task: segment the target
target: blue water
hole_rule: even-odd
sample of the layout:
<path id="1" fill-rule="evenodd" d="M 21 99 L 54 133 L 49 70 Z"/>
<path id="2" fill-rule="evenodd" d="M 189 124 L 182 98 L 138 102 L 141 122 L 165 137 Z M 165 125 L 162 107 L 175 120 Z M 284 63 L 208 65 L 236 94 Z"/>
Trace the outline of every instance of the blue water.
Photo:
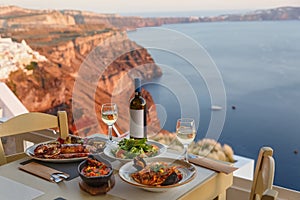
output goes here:
<path id="1" fill-rule="evenodd" d="M 222 143 L 226 143 L 232 146 L 236 154 L 256 159 L 260 147 L 267 145 L 273 147 L 276 164 L 275 184 L 281 186 L 293 189 L 300 190 L 300 75 L 300 21 L 275 21 L 271 22 L 222 22 L 166 25 L 163 28 L 179 31 L 203 46 L 219 70 L 226 90 L 226 116 L 224 126 L 218 139 Z M 159 104 L 159 117 L 163 119 L 163 128 L 174 132 L 175 122 L 182 114 L 182 110 L 200 110 L 200 118 L 197 139 L 204 137 L 207 133 L 212 113 L 210 109 L 211 101 L 208 90 L 203 77 L 199 76 L 189 62 L 161 49 L 148 48 L 156 63 L 163 66 L 164 75 L 154 83 L 144 84 L 153 96 L 155 103 Z M 151 42 L 155 43 L 156 38 L 146 32 L 151 28 L 144 28 L 128 34 L 131 39 L 137 41 L 140 45 L 148 47 Z M 186 86 L 182 86 L 182 79 L 192 85 L 199 107 L 192 104 L 183 108 L 178 97 L 180 95 L 188 97 L 182 101 L 188 101 L 190 93 L 186 93 Z M 175 45 L 179 48 L 183 46 L 185 52 L 193 56 L 193 51 L 184 47 L 184 41 L 177 40 Z M 186 79 L 174 78 L 173 70 L 179 71 Z M 167 86 L 172 83 L 171 89 Z M 173 35 L 170 34 L 170 41 Z M 232 109 L 233 105 L 237 109 Z"/>

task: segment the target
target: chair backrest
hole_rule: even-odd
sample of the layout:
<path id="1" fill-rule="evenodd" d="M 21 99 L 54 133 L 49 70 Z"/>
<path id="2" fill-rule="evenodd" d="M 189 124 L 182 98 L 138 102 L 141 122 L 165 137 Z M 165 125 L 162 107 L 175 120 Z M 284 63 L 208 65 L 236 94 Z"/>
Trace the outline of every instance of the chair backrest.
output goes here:
<path id="1" fill-rule="evenodd" d="M 59 128 L 60 137 L 64 139 L 68 136 L 69 132 L 68 128 L 67 115 L 65 111 L 58 111 L 57 116 L 52 115 L 43 113 L 35 112 L 31 112 L 19 115 L 12 118 L 3 123 L 0 124 L 0 165 L 4 164 L 7 162 L 2 142 L 1 137 L 11 136 L 29 132 L 52 128 Z"/>
<path id="2" fill-rule="evenodd" d="M 262 199 L 263 194 L 266 190 L 271 189 L 272 189 L 273 185 L 274 176 L 275 168 L 275 162 L 273 158 L 273 149 L 269 147 L 262 147 L 260 150 L 256 163 L 252 186 L 249 200 L 253 200 Z"/>

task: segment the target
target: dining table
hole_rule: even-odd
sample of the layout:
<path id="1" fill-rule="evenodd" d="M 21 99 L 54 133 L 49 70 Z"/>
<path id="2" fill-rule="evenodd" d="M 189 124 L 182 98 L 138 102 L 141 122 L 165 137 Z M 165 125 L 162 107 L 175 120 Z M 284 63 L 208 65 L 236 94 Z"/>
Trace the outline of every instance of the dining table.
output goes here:
<path id="1" fill-rule="evenodd" d="M 51 199 L 56 200 L 73 199 L 91 199 L 116 200 L 127 199 L 131 200 L 138 199 L 148 200 L 157 199 L 171 200 L 178 199 L 183 199 L 191 200 L 195 199 L 200 200 L 213 200 L 217 199 L 224 200 L 226 199 L 226 190 L 233 184 L 233 173 L 222 173 L 196 165 L 194 165 L 196 169 L 196 174 L 194 179 L 183 185 L 173 188 L 168 189 L 162 192 L 158 192 L 148 191 L 125 182 L 121 179 L 118 173 L 119 169 L 125 163 L 106 157 L 103 152 L 98 155 L 110 161 L 114 170 L 115 186 L 105 194 L 92 195 L 82 190 L 79 185 L 81 178 L 78 176 L 70 180 L 65 180 L 59 183 L 54 183 L 31 174 L 19 169 L 22 163 L 33 160 L 29 156 L 0 166 L 0 195 L 1 199 L 22 199 L 26 200 L 28 199 L 47 200 Z M 169 149 L 161 155 L 163 157 L 178 158 L 178 153 Z"/>

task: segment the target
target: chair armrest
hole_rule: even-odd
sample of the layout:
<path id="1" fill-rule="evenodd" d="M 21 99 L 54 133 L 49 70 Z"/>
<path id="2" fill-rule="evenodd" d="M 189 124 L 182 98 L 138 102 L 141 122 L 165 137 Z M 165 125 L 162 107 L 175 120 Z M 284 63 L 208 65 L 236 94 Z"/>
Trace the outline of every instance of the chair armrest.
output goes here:
<path id="1" fill-rule="evenodd" d="M 263 194 L 261 200 L 276 200 L 278 195 L 278 192 L 275 190 L 271 189 L 267 189 Z"/>

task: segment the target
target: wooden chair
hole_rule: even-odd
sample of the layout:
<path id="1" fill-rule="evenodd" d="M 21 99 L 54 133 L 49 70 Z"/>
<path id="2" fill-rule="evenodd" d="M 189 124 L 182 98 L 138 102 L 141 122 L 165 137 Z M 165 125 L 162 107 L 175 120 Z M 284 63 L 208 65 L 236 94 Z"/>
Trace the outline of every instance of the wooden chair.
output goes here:
<path id="1" fill-rule="evenodd" d="M 16 136 L 16 140 L 18 138 L 22 138 L 22 145 L 23 147 L 23 139 L 20 134 L 47 129 L 54 128 L 59 128 L 60 137 L 64 139 L 68 136 L 69 132 L 68 128 L 67 115 L 65 111 L 58 111 L 57 116 L 52 115 L 43 113 L 36 112 L 32 112 L 19 115 L 12 118 L 1 124 L 0 125 L 0 165 L 19 159 L 25 156 L 24 149 L 20 150 L 23 152 L 20 154 L 18 154 L 7 156 L 5 154 L 3 146 L 1 139 L 2 137 L 11 136 Z M 27 139 L 34 141 L 35 136 L 30 135 Z"/>
<path id="2" fill-rule="evenodd" d="M 256 164 L 253 181 L 249 200 L 273 200 L 277 198 L 278 192 L 272 189 L 273 185 L 274 176 L 275 168 L 275 162 L 272 156 L 273 156 L 273 149 L 269 147 L 262 147 L 260 150 Z"/>

